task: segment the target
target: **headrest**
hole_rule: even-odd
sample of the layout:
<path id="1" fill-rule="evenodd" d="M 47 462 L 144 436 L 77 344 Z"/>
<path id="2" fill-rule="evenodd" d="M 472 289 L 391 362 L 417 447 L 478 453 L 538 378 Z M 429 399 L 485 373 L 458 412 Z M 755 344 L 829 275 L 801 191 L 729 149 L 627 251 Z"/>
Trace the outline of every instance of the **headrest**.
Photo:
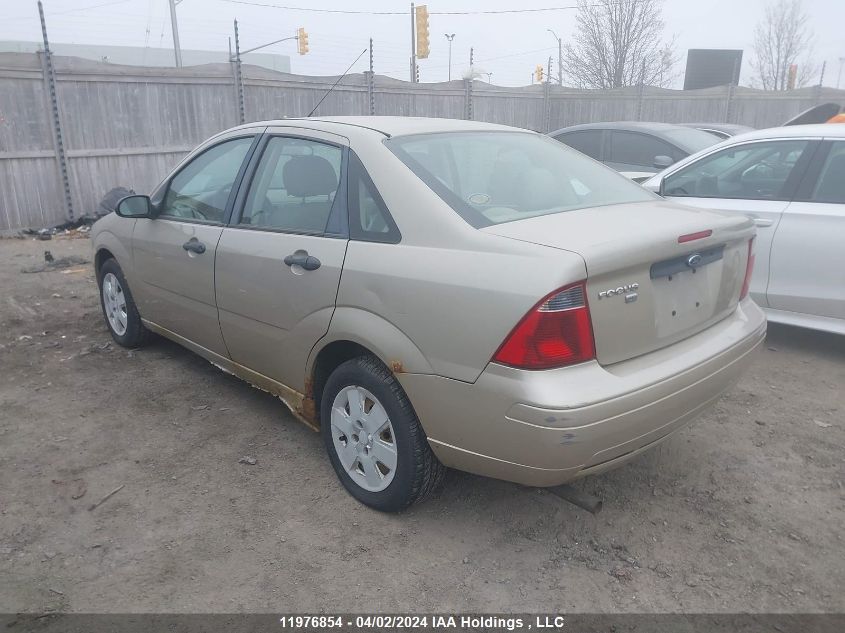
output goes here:
<path id="1" fill-rule="evenodd" d="M 525 171 L 522 182 L 521 211 L 526 212 L 542 210 L 577 203 L 577 198 L 571 184 L 568 180 L 561 180 L 555 177 L 549 169 L 533 167 Z"/>
<path id="2" fill-rule="evenodd" d="M 331 194 L 337 189 L 338 183 L 336 174 L 329 161 L 322 157 L 314 155 L 296 156 L 287 161 L 283 167 L 283 178 L 288 194 L 297 197 L 305 197 Z"/>

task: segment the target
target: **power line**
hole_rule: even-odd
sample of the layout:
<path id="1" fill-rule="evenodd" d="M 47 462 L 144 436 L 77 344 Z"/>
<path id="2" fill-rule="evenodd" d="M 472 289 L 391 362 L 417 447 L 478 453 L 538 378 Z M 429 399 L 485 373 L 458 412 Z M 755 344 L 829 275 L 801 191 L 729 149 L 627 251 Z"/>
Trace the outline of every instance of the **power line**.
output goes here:
<path id="1" fill-rule="evenodd" d="M 111 0 L 113 1 L 82 7 L 74 8 L 57 12 L 51 12 L 50 15 L 54 17 L 60 15 L 65 15 L 76 12 L 81 12 L 93 9 L 119 4 L 123 4 L 131 0 Z M 38 16 L 15 16 L 17 17 L 4 18 L 4 21 L 29 20 L 39 20 Z"/>
<path id="2" fill-rule="evenodd" d="M 308 7 L 300 7 L 274 4 L 252 0 L 220 0 L 230 3 L 288 10 L 318 13 L 387 16 L 408 16 L 408 11 L 375 11 L 340 9 L 327 9 Z M 546 12 L 579 9 L 579 4 L 562 6 L 535 8 L 491 10 L 449 11 L 429 11 L 429 15 L 487 15 Z M 601 5 L 580 5 L 583 6 L 605 6 Z M 646 0 L 637 0 L 641 2 Z"/>

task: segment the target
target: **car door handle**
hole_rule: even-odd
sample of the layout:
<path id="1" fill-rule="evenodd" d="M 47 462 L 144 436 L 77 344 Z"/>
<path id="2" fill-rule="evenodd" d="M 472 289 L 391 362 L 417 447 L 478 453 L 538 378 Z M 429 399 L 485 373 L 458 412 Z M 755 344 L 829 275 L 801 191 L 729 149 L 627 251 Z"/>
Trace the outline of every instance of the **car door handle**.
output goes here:
<path id="1" fill-rule="evenodd" d="M 206 251 L 206 247 L 204 243 L 200 242 L 195 238 L 192 239 L 184 243 L 182 246 L 185 251 L 189 251 L 198 254 L 202 254 Z"/>
<path id="2" fill-rule="evenodd" d="M 286 256 L 283 261 L 288 266 L 298 265 L 305 270 L 312 271 L 318 269 L 321 265 L 320 260 L 304 251 L 298 251 L 296 253 Z"/>
<path id="3" fill-rule="evenodd" d="M 765 218 L 753 218 L 754 224 L 759 227 L 768 227 L 773 225 L 773 220 Z"/>

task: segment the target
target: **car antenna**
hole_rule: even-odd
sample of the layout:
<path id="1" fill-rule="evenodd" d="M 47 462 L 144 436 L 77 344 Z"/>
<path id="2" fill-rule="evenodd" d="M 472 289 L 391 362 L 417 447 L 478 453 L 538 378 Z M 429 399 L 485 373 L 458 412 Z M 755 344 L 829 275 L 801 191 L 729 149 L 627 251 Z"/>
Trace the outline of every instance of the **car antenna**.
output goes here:
<path id="1" fill-rule="evenodd" d="M 352 63 L 341 76 L 340 76 L 309 113 L 306 118 L 308 118 L 313 114 L 323 101 L 333 90 L 344 77 L 348 74 L 351 69 L 360 58 L 369 50 L 365 48 Z"/>

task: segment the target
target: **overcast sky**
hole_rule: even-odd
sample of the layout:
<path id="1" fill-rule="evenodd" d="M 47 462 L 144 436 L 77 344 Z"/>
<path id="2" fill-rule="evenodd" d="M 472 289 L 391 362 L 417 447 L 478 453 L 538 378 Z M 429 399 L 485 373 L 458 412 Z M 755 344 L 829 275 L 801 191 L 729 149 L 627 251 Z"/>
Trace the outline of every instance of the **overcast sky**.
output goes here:
<path id="1" fill-rule="evenodd" d="M 290 55 L 293 73 L 320 75 L 340 74 L 366 46 L 369 36 L 375 39 L 375 72 L 408 79 L 410 38 L 409 2 L 394 0 L 359 0 L 355 2 L 327 0 L 181 0 L 177 9 L 182 48 L 227 50 L 234 17 L 239 20 L 242 48 L 250 48 L 294 33 L 297 27 L 304 26 L 309 34 L 310 54 L 298 57 L 293 40 L 264 50 Z M 452 76 L 458 78 L 468 66 L 470 46 L 474 47 L 476 66 L 492 74 L 493 83 L 516 85 L 528 84 L 533 68 L 551 55 L 557 60 L 557 42 L 546 29 L 552 27 L 565 42 L 574 31 L 574 9 L 499 14 L 431 15 L 431 57 L 420 61 L 421 81 L 445 81 L 448 73 L 448 45 L 444 33 L 454 33 Z M 131 45 L 172 48 L 168 0 L 44 0 L 50 41 L 83 44 Z M 665 0 L 664 9 L 667 36 L 676 35 L 682 70 L 688 48 L 744 48 L 742 83 L 748 83 L 754 25 L 762 16 L 766 0 Z M 835 87 L 845 52 L 845 0 L 803 0 L 815 34 L 815 61 L 828 61 L 823 84 Z M 0 40 L 41 40 L 36 0 L 0 0 Z M 575 4 L 574 0 L 488 0 L 484 2 L 430 0 L 429 12 L 548 8 Z M 317 12 L 312 9 L 338 9 L 380 12 L 405 12 L 398 15 L 341 14 Z M 353 67 L 353 72 L 366 70 L 366 55 Z"/>

